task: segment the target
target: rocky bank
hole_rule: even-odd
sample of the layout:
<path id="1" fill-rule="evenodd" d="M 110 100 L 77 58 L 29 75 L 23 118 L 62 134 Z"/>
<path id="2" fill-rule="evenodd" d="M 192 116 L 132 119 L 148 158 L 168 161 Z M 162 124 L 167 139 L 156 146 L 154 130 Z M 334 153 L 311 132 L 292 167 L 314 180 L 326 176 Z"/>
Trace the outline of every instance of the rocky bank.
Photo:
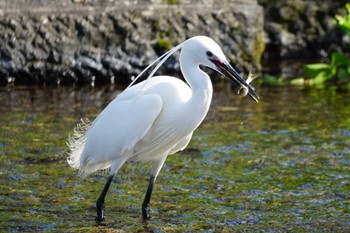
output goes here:
<path id="1" fill-rule="evenodd" d="M 137 74 L 148 64 L 171 47 L 192 36 L 199 35 L 206 35 L 210 36 L 219 42 L 231 61 L 236 61 L 240 69 L 259 69 L 261 56 L 264 49 L 263 35 L 263 8 L 254 0 L 238 1 L 234 0 L 217 2 L 208 0 L 198 1 L 194 4 L 184 0 L 177 4 L 172 4 L 168 1 L 127 0 L 101 1 L 68 0 L 56 1 L 43 0 L 30 2 L 17 0 L 7 1 L 2 0 L 0 4 L 1 9 L 0 20 L 0 75 L 2 84 L 15 80 L 16 84 L 52 84 L 89 83 L 93 81 L 97 83 L 106 83 L 110 82 L 125 83 L 130 81 L 130 77 Z M 168 61 L 165 66 L 168 72 L 174 72 L 178 70 L 178 63 L 176 57 Z"/>
<path id="2" fill-rule="evenodd" d="M 58 1 L 42 0 L 0 0 L 0 84 L 5 85 L 11 82 L 17 85 L 38 84 L 54 85 L 94 83 L 129 83 L 131 75 L 136 75 L 148 64 L 171 47 L 192 36 L 199 35 L 208 35 L 220 44 L 230 60 L 235 64 L 238 69 L 245 72 L 261 70 L 261 60 L 275 60 L 325 57 L 332 51 L 348 48 L 346 38 L 332 23 L 332 17 L 344 7 L 346 1 L 308 1 L 288 0 L 282 1 L 258 0 L 201 0 L 197 1 L 183 0 L 62 0 Z M 169 73 L 178 71 L 177 54 L 166 63 L 164 67 Z"/>

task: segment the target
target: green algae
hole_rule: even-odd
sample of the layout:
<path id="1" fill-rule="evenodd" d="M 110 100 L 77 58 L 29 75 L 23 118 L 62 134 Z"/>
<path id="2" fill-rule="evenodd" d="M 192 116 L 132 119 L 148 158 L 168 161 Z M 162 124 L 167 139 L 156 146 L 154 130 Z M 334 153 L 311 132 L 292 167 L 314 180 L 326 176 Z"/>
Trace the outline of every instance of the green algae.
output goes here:
<path id="1" fill-rule="evenodd" d="M 11 90 L 11 102 L 6 91 L 0 92 L 1 109 L 0 124 L 0 199 L 2 203 L 0 210 L 0 232 L 7 232 L 227 232 L 347 232 L 350 228 L 350 182 L 350 97 L 349 93 L 338 93 L 333 90 L 313 91 L 285 88 L 260 89 L 261 102 L 257 104 L 249 99 L 240 97 L 219 85 L 215 89 L 212 107 L 205 121 L 195 133 L 191 142 L 186 150 L 168 158 L 157 180 L 151 202 L 152 218 L 149 222 L 141 219 L 141 205 L 148 183 L 150 164 L 128 164 L 122 168 L 112 185 L 106 200 L 107 210 L 106 226 L 99 226 L 94 222 L 95 214 L 94 204 L 105 182 L 106 173 L 100 172 L 83 180 L 77 177 L 77 171 L 70 168 L 66 161 L 66 138 L 80 118 L 88 116 L 91 120 L 118 92 L 114 88 L 80 89 L 65 88 L 36 90 Z"/>

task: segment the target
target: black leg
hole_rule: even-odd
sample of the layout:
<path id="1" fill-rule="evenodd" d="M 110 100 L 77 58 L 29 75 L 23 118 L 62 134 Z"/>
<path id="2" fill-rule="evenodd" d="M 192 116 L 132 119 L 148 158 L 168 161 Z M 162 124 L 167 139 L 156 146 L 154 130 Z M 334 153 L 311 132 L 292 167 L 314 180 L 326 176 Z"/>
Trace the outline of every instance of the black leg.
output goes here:
<path id="1" fill-rule="evenodd" d="M 153 175 L 151 175 L 149 182 L 148 188 L 143 202 L 142 209 L 142 215 L 145 220 L 151 219 L 150 218 L 150 201 L 152 193 L 155 180 L 155 176 Z"/>
<path id="2" fill-rule="evenodd" d="M 104 214 L 105 204 L 104 206 L 105 197 L 112 181 L 114 177 L 114 175 L 110 175 L 108 178 L 108 179 L 101 194 L 97 200 L 96 204 L 97 212 L 96 222 L 100 223 L 105 220 Z"/>

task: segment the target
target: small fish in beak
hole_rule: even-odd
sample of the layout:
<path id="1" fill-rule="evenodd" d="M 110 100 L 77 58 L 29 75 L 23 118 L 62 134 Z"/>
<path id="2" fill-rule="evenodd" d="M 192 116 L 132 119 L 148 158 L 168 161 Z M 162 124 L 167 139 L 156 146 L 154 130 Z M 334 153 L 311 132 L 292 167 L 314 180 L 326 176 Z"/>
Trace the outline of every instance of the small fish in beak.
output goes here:
<path id="1" fill-rule="evenodd" d="M 247 86 L 241 86 L 238 91 L 238 95 L 242 96 L 242 97 L 247 95 L 249 92 L 249 88 L 248 90 Z M 250 71 L 246 80 L 246 82 L 248 85 L 254 80 L 259 77 L 259 74 L 257 74 L 253 75 L 251 71 Z"/>

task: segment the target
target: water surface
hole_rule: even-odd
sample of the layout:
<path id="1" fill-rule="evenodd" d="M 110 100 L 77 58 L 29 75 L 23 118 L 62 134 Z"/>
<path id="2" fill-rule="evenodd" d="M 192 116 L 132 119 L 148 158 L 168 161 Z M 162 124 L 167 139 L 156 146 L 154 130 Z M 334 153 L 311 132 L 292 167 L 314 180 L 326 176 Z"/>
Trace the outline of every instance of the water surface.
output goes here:
<path id="1" fill-rule="evenodd" d="M 93 119 L 121 89 L 115 86 L 74 88 L 70 87 L 48 88 L 27 87 L 3 88 L 0 93 L 0 202 L 0 231 L 17 232 L 34 231 L 57 232 L 97 232 L 177 232 L 349 232 L 350 225 L 350 93 L 337 93 L 335 89 L 321 90 L 309 90 L 288 87 L 262 88 L 258 91 L 261 101 L 257 104 L 249 98 L 239 98 L 224 82 L 216 85 L 211 109 L 206 119 L 194 134 L 193 139 L 185 151 L 169 157 L 157 180 L 151 202 L 152 218 L 148 223 L 141 220 L 141 205 L 148 183 L 150 164 L 128 164 L 121 169 L 107 196 L 107 218 L 105 226 L 97 226 L 94 221 L 95 215 L 94 204 L 105 182 L 105 173 L 100 172 L 83 180 L 77 177 L 77 171 L 70 168 L 66 161 L 66 138 L 80 118 Z"/>

